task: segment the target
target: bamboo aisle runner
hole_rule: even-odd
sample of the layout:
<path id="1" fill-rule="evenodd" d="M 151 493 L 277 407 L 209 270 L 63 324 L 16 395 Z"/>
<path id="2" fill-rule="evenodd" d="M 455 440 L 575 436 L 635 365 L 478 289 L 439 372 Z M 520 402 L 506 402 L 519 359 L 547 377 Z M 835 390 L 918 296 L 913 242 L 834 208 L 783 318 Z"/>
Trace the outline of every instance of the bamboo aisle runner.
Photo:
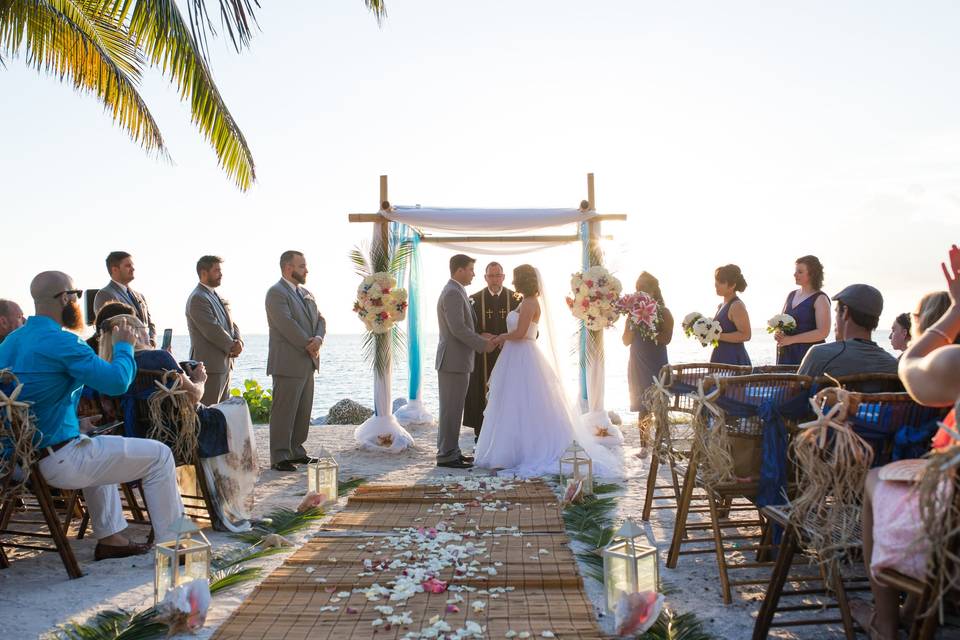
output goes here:
<path id="1" fill-rule="evenodd" d="M 444 485 L 368 485 L 358 488 L 343 510 L 267 578 L 213 635 L 214 640 L 248 639 L 253 640 L 347 638 L 566 638 L 595 639 L 604 637 L 596 623 L 593 606 L 586 596 L 564 528 L 558 499 L 542 481 L 509 482 L 492 478 L 456 477 Z"/>

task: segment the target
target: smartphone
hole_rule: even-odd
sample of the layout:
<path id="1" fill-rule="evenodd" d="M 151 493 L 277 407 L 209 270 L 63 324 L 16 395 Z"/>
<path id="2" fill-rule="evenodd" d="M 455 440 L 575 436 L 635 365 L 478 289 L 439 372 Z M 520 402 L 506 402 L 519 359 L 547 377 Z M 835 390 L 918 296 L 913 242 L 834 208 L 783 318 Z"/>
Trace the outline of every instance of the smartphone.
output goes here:
<path id="1" fill-rule="evenodd" d="M 172 340 L 172 327 L 164 329 L 161 346 L 160 348 L 163 350 L 169 350 L 171 346 Z"/>

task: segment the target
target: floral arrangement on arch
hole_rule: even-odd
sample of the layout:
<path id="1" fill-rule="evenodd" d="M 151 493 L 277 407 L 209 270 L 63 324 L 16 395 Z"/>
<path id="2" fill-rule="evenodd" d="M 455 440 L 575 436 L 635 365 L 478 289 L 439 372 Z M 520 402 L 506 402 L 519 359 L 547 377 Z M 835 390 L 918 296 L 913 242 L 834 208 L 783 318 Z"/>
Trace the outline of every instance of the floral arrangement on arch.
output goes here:
<path id="1" fill-rule="evenodd" d="M 656 299 L 644 292 L 637 292 L 623 295 L 615 305 L 620 314 L 625 315 L 633 330 L 643 338 L 649 341 L 656 341 L 662 321 L 662 312 Z"/>
<path id="2" fill-rule="evenodd" d="M 377 334 L 387 333 L 393 328 L 394 324 L 405 319 L 408 305 L 407 298 L 407 290 L 397 287 L 397 281 L 390 273 L 379 271 L 365 277 L 357 289 L 357 298 L 352 309 L 364 323 L 368 331 Z"/>
<path id="3" fill-rule="evenodd" d="M 622 313 L 617 306 L 622 288 L 621 282 L 602 266 L 594 266 L 584 271 L 573 274 L 571 280 L 571 296 L 566 296 L 566 301 L 574 317 L 583 321 L 589 331 L 598 331 L 612 326 Z"/>

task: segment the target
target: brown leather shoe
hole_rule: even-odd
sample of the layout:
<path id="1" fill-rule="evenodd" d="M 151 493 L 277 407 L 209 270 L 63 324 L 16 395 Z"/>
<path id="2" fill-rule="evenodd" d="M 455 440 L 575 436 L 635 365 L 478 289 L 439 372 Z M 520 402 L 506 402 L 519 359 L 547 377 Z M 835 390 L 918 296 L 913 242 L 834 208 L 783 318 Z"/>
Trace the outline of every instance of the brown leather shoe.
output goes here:
<path id="1" fill-rule="evenodd" d="M 150 550 L 152 545 L 131 542 L 126 545 L 121 546 L 98 543 L 95 548 L 94 560 L 98 561 L 106 559 L 121 558 L 145 554 Z"/>

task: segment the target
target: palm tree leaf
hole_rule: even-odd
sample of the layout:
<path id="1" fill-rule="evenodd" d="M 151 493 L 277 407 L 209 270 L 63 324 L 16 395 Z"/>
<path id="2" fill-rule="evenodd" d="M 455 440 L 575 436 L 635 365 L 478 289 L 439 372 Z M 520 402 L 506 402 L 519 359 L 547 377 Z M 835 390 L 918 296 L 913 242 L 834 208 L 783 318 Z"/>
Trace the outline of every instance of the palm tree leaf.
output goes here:
<path id="1" fill-rule="evenodd" d="M 224 0 L 219 0 L 221 22 L 236 51 L 248 46 L 252 37 L 252 26 L 257 24 L 253 6 L 261 8 L 258 0 Z M 206 0 L 192 0 L 188 5 L 188 10 L 191 30 L 206 58 L 208 53 L 207 44 L 209 35 L 217 36 L 216 30 L 208 11 Z"/>
<path id="2" fill-rule="evenodd" d="M 367 478 L 359 477 L 354 477 L 339 483 L 338 486 L 338 496 L 343 497 L 358 487 L 368 482 Z"/>
<path id="3" fill-rule="evenodd" d="M 56 637 L 66 640 L 151 640 L 157 638 L 165 638 L 168 634 L 168 625 L 155 620 L 156 611 L 152 608 L 142 612 L 135 614 L 122 610 L 109 610 L 100 612 L 84 623 L 69 623 L 59 626 L 54 633 Z"/>
<path id="4" fill-rule="evenodd" d="M 249 567 L 241 568 L 236 566 L 232 566 L 212 573 L 209 588 L 211 595 L 234 586 L 238 584 L 256 579 L 260 576 L 262 570 L 258 567 Z"/>
<path id="5" fill-rule="evenodd" d="M 242 549 L 238 553 L 237 551 L 220 554 L 213 558 L 211 564 L 214 571 L 222 571 L 235 566 L 241 564 L 264 557 L 290 552 L 292 549 L 288 547 L 284 547 L 258 548 L 254 546 Z"/>
<path id="6" fill-rule="evenodd" d="M 384 0 L 364 0 L 364 4 L 375 17 L 379 26 L 381 27 L 387 16 L 386 6 Z"/>
<path id="7" fill-rule="evenodd" d="M 6 0 L 0 7 L 0 49 L 16 55 L 22 51 L 28 65 L 69 81 L 81 92 L 94 94 L 128 135 L 147 150 L 168 158 L 158 125 L 137 90 L 144 59 L 120 22 L 99 11 L 97 0 Z"/>
<path id="8" fill-rule="evenodd" d="M 354 266 L 354 269 L 357 274 L 365 278 L 373 273 L 370 263 L 367 256 L 369 252 L 364 250 L 362 247 L 355 247 L 349 251 L 349 257 Z"/>
<path id="9" fill-rule="evenodd" d="M 126 26 L 133 41 L 146 55 L 151 64 L 159 67 L 177 87 L 182 97 L 190 100 L 192 120 L 214 149 L 222 169 L 234 180 L 241 190 L 247 190 L 256 179 L 253 155 L 242 132 L 232 116 L 219 92 L 200 47 L 190 28 L 185 22 L 175 0 L 90 0 L 99 4 L 99 10 Z"/>
<path id="10" fill-rule="evenodd" d="M 319 519 L 323 518 L 325 514 L 320 508 L 313 508 L 301 513 L 287 508 L 279 508 L 272 511 L 263 519 L 255 523 L 251 531 L 232 534 L 233 538 L 253 544 L 257 544 L 267 535 L 274 533 L 281 535 L 286 535 L 303 529 L 309 526 Z"/>
<path id="11" fill-rule="evenodd" d="M 703 630 L 702 623 L 693 613 L 687 613 L 678 615 L 668 608 L 664 607 L 658 619 L 651 628 L 644 635 L 640 636 L 640 640 L 712 640 L 715 638 Z"/>

